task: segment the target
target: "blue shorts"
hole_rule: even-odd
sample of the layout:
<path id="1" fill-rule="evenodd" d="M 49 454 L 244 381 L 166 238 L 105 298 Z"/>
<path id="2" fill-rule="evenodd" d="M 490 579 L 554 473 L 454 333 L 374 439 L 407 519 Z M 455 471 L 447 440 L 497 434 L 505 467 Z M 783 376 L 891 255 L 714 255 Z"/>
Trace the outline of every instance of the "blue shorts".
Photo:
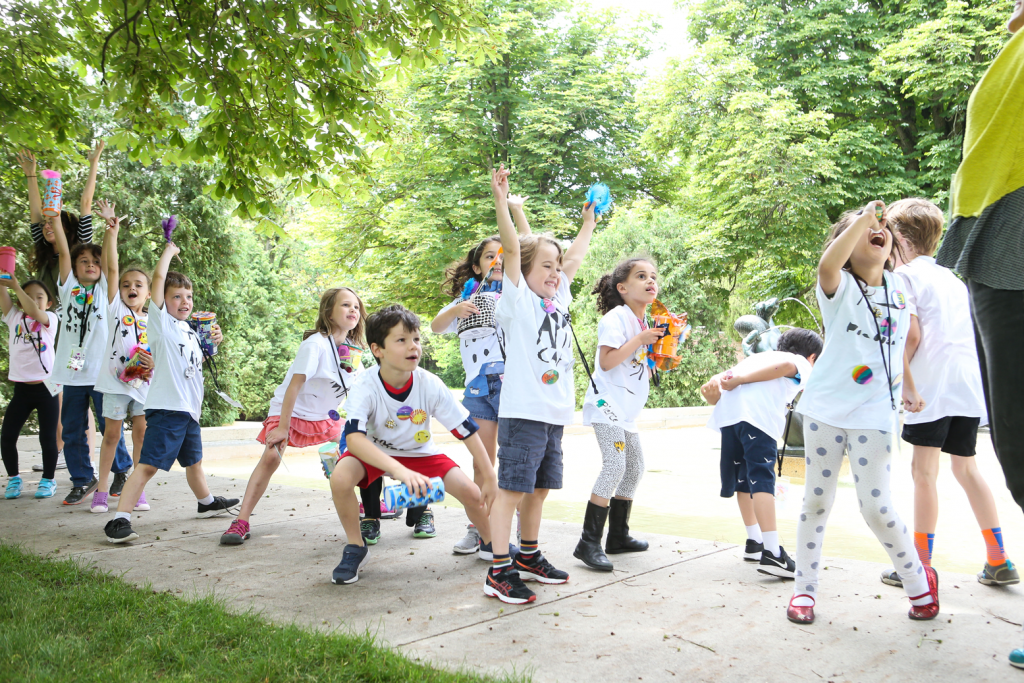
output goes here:
<path id="1" fill-rule="evenodd" d="M 202 460 L 201 426 L 187 412 L 158 409 L 147 409 L 145 413 L 147 426 L 139 462 L 155 467 L 161 470 L 168 471 L 176 460 L 183 467 L 194 465 Z"/>
<path id="2" fill-rule="evenodd" d="M 501 489 L 532 494 L 536 488 L 547 489 L 562 489 L 563 470 L 561 440 L 564 426 L 517 418 L 500 418 L 498 422 L 498 484 Z"/>
<path id="3" fill-rule="evenodd" d="M 778 461 L 777 440 L 745 421 L 721 428 L 721 497 L 730 498 L 735 491 L 750 494 L 761 492 L 775 495 L 775 478 L 774 467 Z"/>
<path id="4" fill-rule="evenodd" d="M 502 383 L 501 374 L 492 374 L 484 376 L 479 376 L 467 385 L 462 404 L 470 413 L 471 417 L 477 420 L 487 420 L 493 422 L 498 422 L 498 415 Z"/>

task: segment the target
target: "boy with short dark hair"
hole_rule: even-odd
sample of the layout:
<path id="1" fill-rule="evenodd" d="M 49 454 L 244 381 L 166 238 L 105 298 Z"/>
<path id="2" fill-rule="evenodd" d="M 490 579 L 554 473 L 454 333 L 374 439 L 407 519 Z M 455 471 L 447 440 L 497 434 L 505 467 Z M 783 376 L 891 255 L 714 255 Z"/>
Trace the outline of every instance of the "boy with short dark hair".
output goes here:
<path id="1" fill-rule="evenodd" d="M 188 483 L 198 500 L 197 518 L 206 518 L 222 514 L 238 504 L 239 500 L 213 496 L 209 491 L 202 466 L 202 446 L 199 422 L 204 389 L 202 369 L 204 358 L 197 333 L 187 324 L 193 308 L 192 282 L 185 276 L 168 270 L 171 259 L 180 251 L 174 243 L 168 242 L 153 274 L 147 333 L 155 368 L 145 407 L 147 427 L 138 465 L 125 484 L 114 519 L 107 523 L 104 530 L 109 543 L 123 543 L 139 538 L 130 523 L 132 512 L 147 483 L 159 470 L 168 471 L 176 460 L 185 470 Z M 219 344 L 222 338 L 219 327 L 214 325 L 213 340 Z"/>
<path id="2" fill-rule="evenodd" d="M 348 539 L 341 561 L 332 573 L 332 584 L 350 584 L 358 581 L 358 573 L 368 559 L 368 550 L 360 533 L 359 503 L 354 487 L 366 488 L 386 473 L 405 484 L 414 494 L 424 495 L 430 488 L 429 478 L 443 478 L 446 493 L 462 503 L 471 522 L 476 525 L 484 543 L 482 549 L 490 552 L 490 534 L 487 511 L 497 492 L 497 479 L 474 420 L 439 378 L 418 366 L 421 354 L 419 317 L 400 305 L 392 305 L 375 313 L 366 320 L 366 339 L 379 367 L 361 373 L 351 389 L 345 406 L 347 415 L 345 434 L 347 449 L 340 457 L 331 477 L 331 489 L 337 512 Z M 485 480 L 481 488 L 433 443 L 429 420 L 436 418 L 467 446 L 473 457 L 476 470 Z"/>
<path id="3" fill-rule="evenodd" d="M 759 562 L 758 572 L 786 579 L 795 578 L 795 563 L 779 543 L 775 512 L 775 465 L 778 457 L 777 442 L 784 436 L 786 407 L 807 382 L 814 362 L 822 350 L 822 340 L 816 333 L 805 329 L 792 329 L 781 336 L 777 351 L 767 351 L 750 356 L 732 368 L 716 375 L 700 388 L 702 395 L 715 409 L 707 426 L 721 432 L 721 496 L 727 498 L 740 491 L 737 500 L 748 535 L 744 555 L 745 560 Z"/>

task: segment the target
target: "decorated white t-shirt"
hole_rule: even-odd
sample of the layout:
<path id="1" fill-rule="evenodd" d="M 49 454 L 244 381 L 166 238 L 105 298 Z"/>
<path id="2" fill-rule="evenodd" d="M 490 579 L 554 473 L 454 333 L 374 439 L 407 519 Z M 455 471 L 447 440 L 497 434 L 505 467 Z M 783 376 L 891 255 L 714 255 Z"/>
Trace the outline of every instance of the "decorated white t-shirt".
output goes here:
<path id="1" fill-rule="evenodd" d="M 620 348 L 646 328 L 637 318 L 628 306 L 621 305 L 606 313 L 598 323 L 598 338 L 593 371 L 593 385 L 588 385 L 583 407 L 583 424 L 589 426 L 595 423 L 615 425 L 626 431 L 636 433 L 638 429 L 635 422 L 646 402 L 649 394 L 649 374 L 647 362 L 647 346 L 642 346 L 635 350 L 632 356 L 609 370 L 603 370 L 600 363 L 601 347 Z"/>
<path id="2" fill-rule="evenodd" d="M 146 410 L 154 409 L 187 412 L 197 423 L 200 419 L 204 388 L 203 367 L 203 355 L 198 336 L 186 321 L 179 321 L 167 312 L 165 303 L 163 308 L 151 303 L 149 311 L 147 334 L 155 367 L 145 405 Z"/>
<path id="3" fill-rule="evenodd" d="M 61 304 L 60 315 L 61 330 L 59 335 L 51 381 L 58 384 L 72 386 L 94 386 L 105 365 L 108 334 L 106 303 L 107 282 L 104 275 L 90 288 L 80 284 L 72 272 L 63 284 L 58 282 L 59 296 Z M 81 348 L 84 353 L 84 362 L 78 370 L 68 368 L 74 348 Z"/>
<path id="4" fill-rule="evenodd" d="M 392 387 L 390 392 L 380 375 L 379 365 L 360 374 L 353 385 L 346 403 L 346 435 L 356 432 L 364 433 L 378 447 L 391 457 L 424 457 L 443 453 L 433 441 L 431 433 L 431 419 L 436 418 L 459 439 L 465 439 L 478 429 L 468 412 L 438 377 L 421 368 L 415 369 L 405 387 Z"/>
<path id="5" fill-rule="evenodd" d="M 884 272 L 885 287 L 865 287 L 870 308 L 865 302 L 861 287 L 850 272 L 842 271 L 839 287 L 830 299 L 818 284 L 816 294 L 823 318 L 825 337 L 823 349 L 797 408 L 806 417 L 819 420 L 831 426 L 846 429 L 876 429 L 887 432 L 896 430 L 897 415 L 892 406 L 892 399 L 899 406 L 902 390 L 903 355 L 910 322 L 904 284 L 900 275 Z"/>
<path id="6" fill-rule="evenodd" d="M 503 292 L 496 308 L 496 319 L 504 331 L 506 359 L 499 418 L 520 418 L 564 426 L 572 423 L 575 405 L 572 352 L 568 310 L 571 302 L 570 279 L 563 273 L 554 299 L 543 299 L 529 289 L 525 276 L 521 274 L 518 287 L 506 276 L 503 281 Z"/>
<path id="7" fill-rule="evenodd" d="M 141 404 L 145 404 L 151 380 L 136 387 L 122 381 L 120 377 L 131 355 L 132 350 L 138 345 L 147 346 L 147 316 L 145 312 L 136 315 L 125 303 L 119 294 L 107 305 L 108 317 L 108 341 L 105 367 L 100 373 L 95 386 L 96 390 L 105 394 L 127 395 Z"/>
<path id="8" fill-rule="evenodd" d="M 983 425 L 988 423 L 979 362 L 971 315 L 968 288 L 950 270 L 937 265 L 933 257 L 919 256 L 896 270 L 905 281 L 908 313 L 917 316 L 921 330 L 921 340 L 910 365 L 917 390 L 925 402 L 925 407 L 920 413 L 905 413 L 905 424 L 919 424 L 931 422 L 947 416 L 979 417 Z"/>
<path id="9" fill-rule="evenodd" d="M 496 325 L 495 333 L 487 336 L 473 339 L 459 338 L 459 345 L 460 353 L 465 373 L 465 382 L 467 386 L 481 374 L 501 374 L 504 370 L 504 359 L 502 354 L 503 332 L 500 325 Z M 454 318 L 441 334 L 456 334 L 460 318 Z M 443 308 L 438 314 L 445 313 L 463 301 L 456 300 Z M 500 292 L 496 293 L 500 298 Z"/>
<path id="10" fill-rule="evenodd" d="M 13 305 L 10 310 L 3 318 L 9 329 L 9 380 L 13 382 L 39 382 L 49 377 L 54 365 L 55 352 L 54 341 L 59 320 L 53 312 L 45 312 L 50 323 L 46 327 Z"/>
<path id="11" fill-rule="evenodd" d="M 807 383 L 812 373 L 812 366 L 806 358 L 798 354 L 787 354 L 797 368 L 797 377 L 784 377 L 766 381 L 743 384 L 731 390 L 723 390 L 706 427 L 717 431 L 740 422 L 746 422 L 759 429 L 778 441 L 782 439 L 785 428 L 787 406 Z"/>
<path id="12" fill-rule="evenodd" d="M 285 394 L 295 374 L 302 374 L 306 378 L 295 400 L 292 416 L 304 420 L 316 422 L 329 419 L 329 411 L 336 411 L 348 392 L 353 386 L 362 367 L 360 363 L 353 363 L 339 356 L 338 348 L 329 337 L 318 332 L 311 335 L 300 344 L 296 356 L 283 381 L 277 388 L 270 402 L 269 416 L 280 416 Z"/>

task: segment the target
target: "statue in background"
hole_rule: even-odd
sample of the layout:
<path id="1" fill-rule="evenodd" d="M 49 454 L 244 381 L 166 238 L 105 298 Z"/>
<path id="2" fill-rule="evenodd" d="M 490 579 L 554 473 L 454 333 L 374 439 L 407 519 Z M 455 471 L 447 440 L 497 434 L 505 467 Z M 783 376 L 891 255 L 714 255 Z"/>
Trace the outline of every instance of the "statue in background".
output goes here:
<path id="1" fill-rule="evenodd" d="M 773 317 L 778 310 L 780 305 L 778 298 L 771 298 L 765 301 L 757 303 L 754 307 L 756 315 L 745 315 L 738 318 L 734 324 L 734 328 L 740 335 L 742 339 L 742 346 L 745 356 L 776 349 L 781 334 L 774 324 Z"/>

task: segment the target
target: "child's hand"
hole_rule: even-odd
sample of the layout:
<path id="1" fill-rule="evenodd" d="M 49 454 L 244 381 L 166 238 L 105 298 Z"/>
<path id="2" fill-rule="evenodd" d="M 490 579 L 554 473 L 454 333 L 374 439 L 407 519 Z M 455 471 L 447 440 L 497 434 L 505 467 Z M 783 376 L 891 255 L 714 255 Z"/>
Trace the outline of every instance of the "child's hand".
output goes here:
<path id="1" fill-rule="evenodd" d="M 902 396 L 905 410 L 911 413 L 917 413 L 922 411 L 925 407 L 925 402 L 915 388 L 909 388 L 904 384 Z"/>
<path id="2" fill-rule="evenodd" d="M 15 274 L 11 273 L 6 273 L 6 271 L 0 271 L 10 276 L 7 278 L 0 278 L 0 286 L 2 286 L 14 289 L 18 288 L 18 283 Z"/>
<path id="3" fill-rule="evenodd" d="M 428 478 L 405 467 L 402 472 L 396 473 L 394 477 L 406 485 L 411 494 L 418 496 L 425 496 L 429 491 L 431 486 Z"/>
<path id="4" fill-rule="evenodd" d="M 496 199 L 501 198 L 506 198 L 509 193 L 509 183 L 508 178 L 510 171 L 505 169 L 502 163 L 498 169 L 492 169 L 491 180 L 491 185 L 492 193 Z"/>
<path id="5" fill-rule="evenodd" d="M 108 202 L 102 199 L 97 202 L 96 206 L 98 209 L 97 214 L 107 223 L 108 229 L 112 228 L 116 229 L 115 224 L 117 220 L 115 209 L 117 205 L 113 202 Z"/>
<path id="6" fill-rule="evenodd" d="M 595 223 L 600 219 L 595 216 L 595 203 L 591 202 L 586 202 L 581 213 L 584 223 L 591 222 Z"/>
<path id="7" fill-rule="evenodd" d="M 105 140 L 99 139 L 96 143 L 95 147 L 88 156 L 89 164 L 96 164 L 99 160 L 105 146 Z"/>
<path id="8" fill-rule="evenodd" d="M 266 434 L 265 441 L 267 448 L 269 448 L 277 446 L 278 453 L 281 454 L 286 446 L 289 432 L 289 428 L 279 425 Z"/>
<path id="9" fill-rule="evenodd" d="M 456 317 L 460 319 L 468 318 L 473 315 L 479 314 L 479 309 L 469 299 L 453 307 L 453 309 L 456 313 Z"/>
<path id="10" fill-rule="evenodd" d="M 709 404 L 714 405 L 720 400 L 721 394 L 720 377 L 716 375 L 703 385 L 702 385 L 700 390 L 703 397 Z"/>
<path id="11" fill-rule="evenodd" d="M 858 222 L 863 221 L 872 230 L 876 232 L 883 229 L 886 222 L 886 215 L 884 202 L 880 200 L 875 200 L 870 202 L 862 209 L 858 213 Z"/>
<path id="12" fill-rule="evenodd" d="M 26 150 L 16 153 L 16 158 L 26 176 L 36 176 L 36 159 L 30 151 Z"/>
<path id="13" fill-rule="evenodd" d="M 641 346 L 645 347 L 654 343 L 663 337 L 666 331 L 666 328 L 656 327 L 652 327 L 641 332 L 634 338 L 639 340 Z"/>
<path id="14" fill-rule="evenodd" d="M 489 513 L 491 506 L 496 499 L 498 494 L 498 487 L 497 478 L 492 473 L 480 488 L 481 498 L 481 508 Z"/>
<path id="15" fill-rule="evenodd" d="M 167 242 L 165 248 L 164 253 L 169 253 L 173 256 L 177 256 L 180 252 L 180 248 L 173 242 Z"/>
<path id="16" fill-rule="evenodd" d="M 720 381 L 720 385 L 723 390 L 731 390 L 741 385 L 740 377 L 734 374 L 734 373 L 731 369 L 726 371 L 721 377 Z"/>
<path id="17" fill-rule="evenodd" d="M 211 339 L 215 344 L 219 346 L 223 339 L 223 335 L 221 330 L 220 325 L 215 323 L 211 328 Z"/>
<path id="18" fill-rule="evenodd" d="M 139 364 L 144 368 L 151 371 L 155 368 L 155 363 L 151 353 L 147 351 L 141 351 L 139 358 Z"/>
<path id="19" fill-rule="evenodd" d="M 529 198 L 528 196 L 514 195 L 509 195 L 507 198 L 507 203 L 510 210 L 515 211 L 522 211 L 525 203 Z"/>

